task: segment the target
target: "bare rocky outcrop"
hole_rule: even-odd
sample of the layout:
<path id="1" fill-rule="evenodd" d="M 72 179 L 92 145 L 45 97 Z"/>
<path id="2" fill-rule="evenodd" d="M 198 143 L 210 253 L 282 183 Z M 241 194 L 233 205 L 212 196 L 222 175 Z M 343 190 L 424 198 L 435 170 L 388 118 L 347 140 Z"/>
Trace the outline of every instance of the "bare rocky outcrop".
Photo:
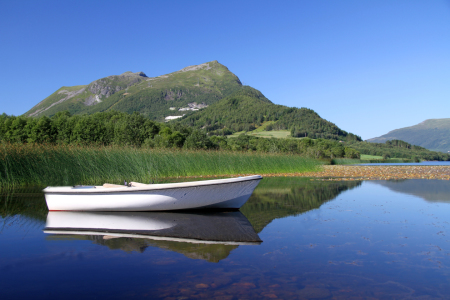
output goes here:
<path id="1" fill-rule="evenodd" d="M 164 99 L 167 100 L 171 100 L 180 99 L 183 95 L 182 91 L 177 91 L 175 92 L 171 90 L 167 91 L 165 93 Z"/>
<path id="2" fill-rule="evenodd" d="M 94 81 L 88 86 L 88 90 L 92 93 L 100 96 L 104 96 L 107 98 L 119 91 L 127 88 L 138 83 L 147 78 L 146 74 L 143 72 L 138 72 L 134 73 L 130 72 L 126 72 L 120 75 L 114 75 Z"/>
<path id="3" fill-rule="evenodd" d="M 135 74 L 142 77 L 148 77 L 145 73 L 141 71 L 142 72 L 136 72 Z"/>
<path id="4" fill-rule="evenodd" d="M 121 90 L 120 86 L 112 87 L 107 84 L 110 82 L 106 82 L 102 79 L 100 79 L 90 84 L 88 88 L 89 91 L 94 94 L 99 94 L 103 96 L 109 97 L 110 96 L 116 92 Z"/>
<path id="5" fill-rule="evenodd" d="M 88 97 L 84 102 L 85 105 L 88 106 L 94 105 L 94 104 L 102 102 L 99 96 L 97 95 L 92 95 Z"/>

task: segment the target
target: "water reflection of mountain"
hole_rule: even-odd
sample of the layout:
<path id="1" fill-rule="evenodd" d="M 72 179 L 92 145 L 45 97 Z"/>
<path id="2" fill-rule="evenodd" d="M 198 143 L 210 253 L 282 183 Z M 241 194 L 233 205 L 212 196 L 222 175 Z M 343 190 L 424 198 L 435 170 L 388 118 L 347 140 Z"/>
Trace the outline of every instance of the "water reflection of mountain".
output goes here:
<path id="1" fill-rule="evenodd" d="M 217 262 L 228 257 L 230 255 L 231 251 L 239 247 L 238 245 L 214 244 L 199 244 L 183 242 L 167 241 L 158 241 L 140 238 L 113 238 L 109 236 L 85 235 L 50 235 L 46 237 L 49 240 L 68 240 L 72 239 L 81 240 L 88 240 L 99 245 L 105 246 L 112 250 L 121 250 L 130 253 L 134 251 L 135 252 L 143 253 L 148 247 L 156 247 L 162 249 L 176 252 L 182 254 L 191 259 L 200 259 L 212 262 Z"/>
<path id="2" fill-rule="evenodd" d="M 412 195 L 417 196 L 427 201 L 432 202 L 441 202 L 450 203 L 450 185 L 449 181 L 443 180 L 414 179 L 409 179 L 407 180 L 401 180 L 379 181 L 373 181 L 373 183 L 386 187 L 392 191 Z"/>
<path id="3" fill-rule="evenodd" d="M 319 181 L 296 177 L 284 178 L 286 177 L 272 177 L 263 179 L 255 190 L 247 203 L 241 208 L 241 212 L 247 217 L 257 233 L 258 233 L 274 219 L 295 215 L 314 209 L 319 208 L 322 204 L 335 198 L 342 192 L 356 187 L 361 185 L 361 181 Z"/>
<path id="4" fill-rule="evenodd" d="M 118 249 L 129 252 L 133 251 L 142 252 L 149 246 L 157 247 L 181 253 L 188 257 L 196 259 L 204 259 L 215 263 L 228 256 L 231 251 L 241 245 L 257 245 L 262 242 L 245 216 L 239 212 L 219 212 L 215 211 L 203 212 L 188 212 L 49 212 L 44 232 L 57 235 L 48 237 L 52 239 L 79 239 L 90 240 L 97 244 L 106 246 L 112 249 Z"/>
<path id="5" fill-rule="evenodd" d="M 160 241 L 139 239 L 135 239 L 119 238 L 121 239 L 97 240 L 96 243 L 105 245 L 112 249 L 119 249 L 127 251 L 130 251 L 132 246 L 133 247 L 132 251 L 139 251 L 143 252 L 148 246 L 155 247 L 176 252 L 184 255 L 189 258 L 206 260 L 212 262 L 217 262 L 228 257 L 230 255 L 231 251 L 239 247 L 238 245 L 214 244 L 203 244 L 169 241 Z"/>

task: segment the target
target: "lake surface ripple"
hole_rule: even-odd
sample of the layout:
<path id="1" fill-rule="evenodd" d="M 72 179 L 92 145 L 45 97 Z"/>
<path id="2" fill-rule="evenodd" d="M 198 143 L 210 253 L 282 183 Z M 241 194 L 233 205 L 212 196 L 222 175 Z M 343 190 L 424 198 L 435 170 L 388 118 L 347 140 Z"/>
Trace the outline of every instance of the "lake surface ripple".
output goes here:
<path id="1" fill-rule="evenodd" d="M 0 202 L 0 291 L 1 299 L 80 299 L 106 298 L 213 299 L 417 299 L 437 299 L 450 298 L 450 183 L 442 180 L 362 181 L 319 181 L 302 178 L 264 178 L 246 205 L 238 212 L 97 213 L 48 213 L 41 189 L 17 189 L 2 192 Z"/>

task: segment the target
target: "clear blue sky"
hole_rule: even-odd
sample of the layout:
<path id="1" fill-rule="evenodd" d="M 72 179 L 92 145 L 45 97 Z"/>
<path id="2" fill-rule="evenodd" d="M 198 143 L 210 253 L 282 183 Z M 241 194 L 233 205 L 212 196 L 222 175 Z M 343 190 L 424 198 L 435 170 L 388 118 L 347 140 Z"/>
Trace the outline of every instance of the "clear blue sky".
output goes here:
<path id="1" fill-rule="evenodd" d="M 190 65 L 217 60 L 238 76 L 243 83 L 259 90 L 274 103 L 290 106 L 311 108 L 321 116 L 345 130 L 359 135 L 364 139 L 375 137 L 394 129 L 414 125 L 429 118 L 450 118 L 450 2 L 443 0 L 422 0 L 324 1 L 320 0 L 300 1 L 104 1 L 97 0 L 83 1 L 4 1 L 0 2 L 0 51 L 1 113 L 21 115 L 60 87 L 86 84 L 100 78 L 129 71 L 143 71 L 149 76 L 156 76 L 172 72 Z"/>

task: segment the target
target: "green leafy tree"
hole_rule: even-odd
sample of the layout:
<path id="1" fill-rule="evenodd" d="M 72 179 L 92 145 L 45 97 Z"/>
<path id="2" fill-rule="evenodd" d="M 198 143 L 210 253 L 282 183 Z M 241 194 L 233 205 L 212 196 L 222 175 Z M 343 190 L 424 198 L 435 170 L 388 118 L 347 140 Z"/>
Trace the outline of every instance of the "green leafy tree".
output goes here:
<path id="1" fill-rule="evenodd" d="M 32 124 L 32 128 L 31 126 L 27 141 L 30 143 L 50 143 L 54 142 L 55 136 L 53 132 L 53 127 L 50 118 L 49 118 L 45 116 L 41 116 L 37 121 L 33 120 L 34 121 L 30 120 L 28 123 Z"/>
<path id="2" fill-rule="evenodd" d="M 27 118 L 25 117 L 20 116 L 18 117 L 13 117 L 10 125 L 8 130 L 5 135 L 7 141 L 14 142 L 22 143 L 27 141 L 28 136 L 25 127 L 27 123 Z"/>
<path id="3" fill-rule="evenodd" d="M 213 146 L 213 144 L 209 139 L 205 133 L 199 130 L 194 130 L 186 139 L 184 146 L 187 149 L 211 149 Z"/>

